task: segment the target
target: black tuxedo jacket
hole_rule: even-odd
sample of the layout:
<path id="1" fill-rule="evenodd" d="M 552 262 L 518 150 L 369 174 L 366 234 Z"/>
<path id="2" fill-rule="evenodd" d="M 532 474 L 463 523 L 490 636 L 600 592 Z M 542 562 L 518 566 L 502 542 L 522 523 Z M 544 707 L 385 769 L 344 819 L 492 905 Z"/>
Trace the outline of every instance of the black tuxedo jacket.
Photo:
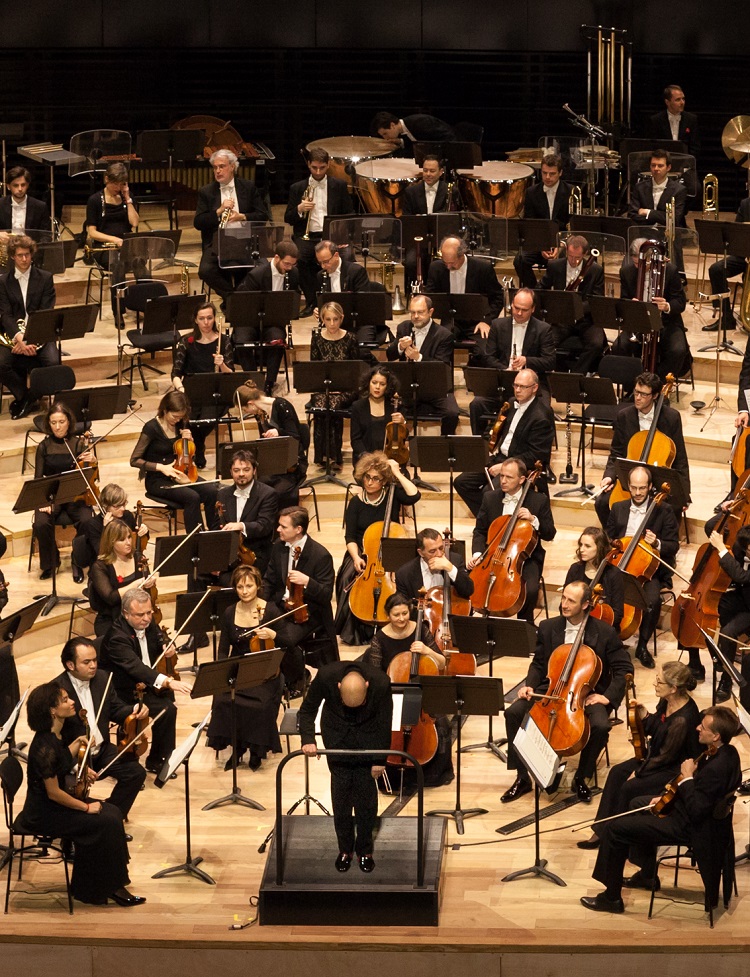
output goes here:
<path id="1" fill-rule="evenodd" d="M 452 127 L 439 118 L 426 114 L 416 114 L 403 117 L 403 122 L 408 130 L 417 142 L 450 142 L 456 140 L 456 135 Z"/>
<path id="2" fill-rule="evenodd" d="M 503 308 L 503 291 L 490 262 L 482 259 L 467 256 L 468 266 L 466 276 L 465 290 L 467 294 L 482 294 L 486 296 L 489 302 L 489 309 L 485 321 L 490 322 L 499 316 Z M 427 294 L 436 293 L 450 293 L 450 271 L 441 259 L 436 259 L 431 262 L 425 290 Z"/>
<path id="3" fill-rule="evenodd" d="M 214 181 L 198 190 L 196 211 L 193 226 L 201 232 L 202 248 L 212 247 L 214 235 L 219 227 L 219 218 L 216 212 L 221 202 L 221 193 L 218 181 Z M 236 207 L 237 212 L 244 214 L 247 221 L 264 222 L 269 221 L 269 214 L 259 191 L 251 181 L 235 177 Z"/>
<path id="4" fill-rule="evenodd" d="M 675 226 L 684 228 L 687 193 L 686 188 L 676 180 L 668 180 L 667 185 L 659 201 L 658 206 L 654 207 L 653 188 L 653 181 L 649 178 L 641 181 L 632 187 L 627 215 L 634 223 L 642 225 L 666 225 L 666 203 L 674 200 L 674 208 Z M 638 210 L 645 207 L 650 212 L 646 215 L 639 215 Z"/>
<path id="5" fill-rule="evenodd" d="M 425 183 L 421 180 L 408 186 L 405 191 L 402 198 L 402 211 L 404 215 L 427 215 L 427 207 L 425 187 Z M 444 212 L 448 210 L 448 201 L 447 182 L 442 179 L 438 181 L 434 204 L 433 213 Z M 455 186 L 452 192 L 454 210 L 460 209 L 460 203 Z"/>
<path id="6" fill-rule="evenodd" d="M 421 353 L 423 361 L 441 361 L 451 366 L 453 361 L 453 337 L 448 330 L 432 321 L 421 349 Z M 398 339 L 411 334 L 411 324 L 407 321 L 401 321 L 397 328 L 396 340 L 387 347 L 387 360 L 406 360 L 406 356 L 398 351 Z"/>
<path id="7" fill-rule="evenodd" d="M 341 291 L 355 293 L 370 290 L 370 280 L 363 266 L 355 261 L 347 261 L 341 258 L 341 273 L 340 277 Z M 328 279 L 328 273 L 321 269 L 316 274 L 316 287 L 318 293 L 327 291 L 329 286 Z"/>
<path id="8" fill-rule="evenodd" d="M 51 231 L 50 213 L 46 204 L 40 200 L 27 196 L 25 228 Z M 12 199 L 10 194 L 0 198 L 0 230 L 7 231 L 12 230 Z"/>
<path id="9" fill-rule="evenodd" d="M 299 572 L 309 575 L 310 579 L 303 592 L 304 599 L 308 606 L 309 617 L 311 622 L 325 627 L 327 633 L 336 643 L 331 604 L 334 584 L 334 570 L 331 554 L 320 543 L 308 536 L 298 563 Z M 276 604 L 281 604 L 286 587 L 289 553 L 287 545 L 278 540 L 272 547 L 269 563 L 264 577 L 263 588 L 263 598 Z"/>
<path id="10" fill-rule="evenodd" d="M 353 208 L 352 199 L 349 194 L 347 184 L 329 173 L 327 177 L 327 204 L 326 215 L 331 216 L 338 216 L 353 215 Z M 302 200 L 303 194 L 309 184 L 309 177 L 308 177 L 291 185 L 284 219 L 285 223 L 290 224 L 293 229 L 293 236 L 302 236 L 305 232 L 307 221 L 307 215 L 300 217 L 298 211 L 298 206 Z"/>
<path id="11" fill-rule="evenodd" d="M 269 259 L 262 259 L 255 267 L 251 269 L 238 287 L 238 290 L 257 292 L 261 291 L 268 292 L 272 291 L 272 273 Z M 290 291 L 299 291 L 299 272 L 295 266 L 288 273 L 288 283 Z"/>
<path id="12" fill-rule="evenodd" d="M 632 671 L 632 664 L 628 653 L 614 628 L 595 618 L 590 618 L 586 625 L 584 643 L 594 650 L 602 663 L 601 675 L 593 691 L 602 695 L 616 708 L 624 696 L 626 675 Z M 549 660 L 553 651 L 564 642 L 566 618 L 560 616 L 541 621 L 538 629 L 536 649 L 524 684 L 539 692 L 545 692 L 548 687 L 547 672 Z"/>
<path id="13" fill-rule="evenodd" d="M 664 504 L 654 509 L 645 528 L 654 532 L 657 539 L 660 543 L 659 554 L 662 560 L 672 565 L 679 547 L 679 526 L 673 509 L 669 505 Z M 607 534 L 611 540 L 622 538 L 626 532 L 631 503 L 629 498 L 615 503 L 611 507 L 606 529 Z M 662 579 L 669 574 L 666 568 L 660 564 L 655 576 Z"/>
<path id="14" fill-rule="evenodd" d="M 549 406 L 538 396 L 520 419 L 511 440 L 507 457 L 517 457 L 522 459 L 530 471 L 538 459 L 545 467 L 549 466 L 555 431 L 554 414 Z M 489 460 L 491 466 L 505 458 L 498 451 L 506 437 L 517 407 L 516 402 L 506 416 L 497 440 L 498 453 Z"/>
<path id="15" fill-rule="evenodd" d="M 123 701 L 132 705 L 135 701 L 134 690 L 137 683 L 142 682 L 153 691 L 173 698 L 173 694 L 167 689 L 156 690 L 153 684 L 159 674 L 166 674 L 163 659 L 154 667 L 144 664 L 140 654 L 140 647 L 133 628 L 121 615 L 105 635 L 102 644 L 100 655 L 100 667 L 112 672 L 112 683 L 117 694 Z M 146 630 L 146 637 L 149 660 L 152 664 L 160 657 L 163 646 L 163 636 L 158 626 L 153 621 Z"/>
<path id="16" fill-rule="evenodd" d="M 611 449 L 603 477 L 616 478 L 616 458 L 627 458 L 627 448 L 631 437 L 639 431 L 638 410 L 634 403 L 622 407 L 615 416 Z M 664 404 L 657 420 L 657 430 L 671 438 L 675 445 L 676 453 L 673 466 L 687 481 L 688 491 L 690 486 L 690 469 L 683 436 L 682 419 L 678 411 Z"/>
<path id="17" fill-rule="evenodd" d="M 618 633 L 624 612 L 624 594 L 623 573 L 612 565 L 607 564 L 600 579 L 601 584 L 604 588 L 603 595 L 603 601 L 612 608 L 614 615 L 613 627 Z M 570 565 L 565 578 L 564 587 L 573 582 L 582 582 L 590 585 L 590 579 L 586 574 L 586 565 L 580 560 Z"/>
<path id="18" fill-rule="evenodd" d="M 489 530 L 494 520 L 502 515 L 504 494 L 501 490 L 484 493 L 472 539 L 472 553 L 485 552 Z M 548 496 L 530 489 L 524 504 L 539 521 L 539 528 L 537 532 L 540 541 L 554 539 L 556 532 Z M 545 552 L 539 541 L 529 558 L 543 567 Z"/>
<path id="19" fill-rule="evenodd" d="M 267 565 L 273 543 L 278 513 L 278 497 L 275 490 L 255 479 L 250 494 L 244 507 L 241 520 L 237 519 L 237 501 L 234 486 L 227 486 L 220 489 L 217 495 L 217 502 L 224 505 L 225 514 L 223 522 L 228 523 L 240 521 L 244 524 L 244 534 L 248 545 L 254 551 L 259 568 L 262 573 Z"/>
<path id="20" fill-rule="evenodd" d="M 543 184 L 538 183 L 526 190 L 523 217 L 531 219 L 553 220 L 557 222 L 560 231 L 566 231 L 570 216 L 569 209 L 569 199 L 572 187 L 560 180 L 553 205 L 552 215 L 550 219 L 548 203 Z"/>
<path id="21" fill-rule="evenodd" d="M 693 113 L 682 112 L 678 133 L 678 140 L 686 144 L 691 155 L 698 156 L 700 152 L 700 140 L 697 116 Z M 649 133 L 653 139 L 669 142 L 673 141 L 672 131 L 668 118 L 668 111 L 664 109 L 650 117 Z"/>
<path id="22" fill-rule="evenodd" d="M 418 598 L 419 590 L 424 586 L 420 564 L 422 558 L 418 556 L 403 565 L 397 570 L 395 578 L 397 591 L 411 598 Z M 468 598 L 474 593 L 474 583 L 466 571 L 464 562 L 460 558 L 458 554 L 451 552 L 447 556 L 457 569 L 456 580 L 452 585 L 460 598 Z"/>
<path id="23" fill-rule="evenodd" d="M 109 726 L 111 722 L 122 724 L 127 716 L 132 712 L 132 707 L 121 700 L 111 683 L 109 691 L 102 707 L 97 725 L 105 743 L 110 742 Z M 63 742 L 67 745 L 86 732 L 83 722 L 79 717 L 79 712 L 82 706 L 70 677 L 70 673 L 66 671 L 53 680 L 66 691 L 69 697 L 76 704 L 76 714 L 64 721 L 62 732 Z M 98 669 L 90 684 L 90 688 L 95 712 L 98 712 L 108 680 L 108 673 Z M 92 723 L 95 717 L 88 717 Z"/>
<path id="24" fill-rule="evenodd" d="M 556 348 L 549 324 L 532 316 L 526 325 L 522 347 L 517 353 L 526 357 L 526 368 L 534 370 L 539 376 L 541 384 L 547 385 L 545 374 L 555 369 L 556 361 Z M 486 350 L 483 365 L 500 370 L 507 370 L 512 356 L 513 324 L 512 317 L 495 319 L 491 324 L 490 332 L 486 341 Z"/>
<path id="25" fill-rule="evenodd" d="M 550 261 L 547 267 L 546 272 L 540 284 L 541 288 L 545 290 L 549 289 L 562 291 L 566 290 L 566 272 L 567 258 L 563 257 Z M 585 273 L 582 284 L 577 290 L 584 300 L 590 295 L 604 295 L 604 270 L 598 263 L 594 262 Z"/>
<path id="26" fill-rule="evenodd" d="M 670 262 L 666 266 L 664 286 L 664 297 L 670 305 L 670 312 L 661 314 L 664 326 L 676 326 L 684 330 L 682 314 L 686 306 L 686 296 L 676 266 Z M 628 300 L 636 298 L 638 269 L 629 259 L 621 268 L 619 273 L 621 290 L 620 297 Z"/>
<path id="27" fill-rule="evenodd" d="M 17 320 L 23 318 L 29 313 L 55 307 L 56 297 L 53 275 L 32 265 L 29 278 L 26 300 L 24 305 L 22 293 L 13 268 L 0 279 L 0 323 L 4 332 L 11 338 L 18 332 Z"/>

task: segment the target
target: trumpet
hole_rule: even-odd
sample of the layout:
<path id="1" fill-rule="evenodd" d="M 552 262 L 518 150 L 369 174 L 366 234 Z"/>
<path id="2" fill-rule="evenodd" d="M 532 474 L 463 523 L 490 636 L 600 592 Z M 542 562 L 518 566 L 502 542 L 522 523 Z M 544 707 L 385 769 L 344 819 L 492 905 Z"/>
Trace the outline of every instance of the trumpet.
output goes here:
<path id="1" fill-rule="evenodd" d="M 302 201 L 314 201 L 316 186 L 308 185 L 305 189 L 302 196 Z M 310 226 L 314 208 L 311 208 L 308 212 L 303 240 L 309 241 L 310 237 Z"/>
<path id="2" fill-rule="evenodd" d="M 96 245 L 92 245 L 86 244 L 83 249 L 84 259 L 89 258 L 94 254 L 107 252 L 120 247 L 121 246 L 113 242 L 105 241 L 107 242 L 101 242 Z"/>
<path id="3" fill-rule="evenodd" d="M 223 212 L 220 219 L 219 224 L 219 229 L 224 229 L 226 226 L 233 211 L 233 208 L 226 208 Z"/>
<path id="4" fill-rule="evenodd" d="M 417 295 L 423 293 L 424 289 L 424 283 L 422 277 L 422 244 L 424 240 L 424 236 L 415 236 L 414 241 L 416 248 L 416 276 L 411 285 L 411 295 Z"/>

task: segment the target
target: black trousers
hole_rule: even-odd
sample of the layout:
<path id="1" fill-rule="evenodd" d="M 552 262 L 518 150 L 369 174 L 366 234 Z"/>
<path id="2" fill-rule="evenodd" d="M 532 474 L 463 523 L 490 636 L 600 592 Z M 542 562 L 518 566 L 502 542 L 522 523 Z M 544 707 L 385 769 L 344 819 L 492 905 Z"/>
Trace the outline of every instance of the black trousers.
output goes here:
<path id="1" fill-rule="evenodd" d="M 107 800 L 121 811 L 123 818 L 127 818 L 129 812 L 146 778 L 146 771 L 134 755 L 125 754 L 122 758 L 113 764 L 107 771 L 105 776 L 113 778 L 116 782 L 115 786 Z M 92 760 L 91 767 L 97 773 L 110 763 L 118 753 L 117 748 L 111 743 L 103 743 L 99 752 Z"/>
<path id="2" fill-rule="evenodd" d="M 152 765 L 160 764 L 169 757 L 176 747 L 176 724 L 177 708 L 174 702 L 174 694 L 168 690 L 161 694 L 147 688 L 143 698 L 144 704 L 148 707 L 150 716 L 153 720 L 163 709 L 165 713 L 151 728 L 151 747 L 146 761 Z"/>
<path id="3" fill-rule="evenodd" d="M 741 592 L 733 589 L 727 591 L 721 596 L 718 607 L 721 634 L 728 637 L 719 637 L 719 648 L 730 661 L 734 662 L 738 646 L 728 638 L 739 638 L 743 635 L 750 633 L 750 608 L 742 596 Z M 750 655 L 742 654 L 741 674 L 750 682 Z M 739 690 L 741 704 L 747 709 L 750 705 L 750 684 Z"/>
<path id="4" fill-rule="evenodd" d="M 639 634 L 639 644 L 646 644 L 652 636 L 657 626 L 663 601 L 660 594 L 662 584 L 661 580 L 656 577 L 644 583 L 643 589 L 648 605 L 647 610 L 643 611 Z"/>
<path id="5" fill-rule="evenodd" d="M 693 359 L 684 329 L 677 325 L 665 325 L 659 335 L 656 368 L 656 372 L 662 380 L 666 380 L 667 373 L 671 373 L 676 377 L 681 377 L 689 370 Z M 621 333 L 612 345 L 611 353 L 616 355 L 635 356 L 641 357 L 641 343 L 632 341 L 625 333 Z"/>
<path id="6" fill-rule="evenodd" d="M 723 293 L 729 291 L 728 278 L 744 274 L 747 264 L 746 259 L 738 256 L 728 255 L 726 259 L 718 260 L 709 266 L 708 273 L 711 286 L 711 294 Z M 722 303 L 722 312 L 728 316 L 731 314 L 731 304 L 729 299 L 724 299 Z M 717 307 L 719 302 L 715 299 L 712 304 Z"/>
<path id="7" fill-rule="evenodd" d="M 302 235 L 293 235 L 292 239 L 298 248 L 299 254 L 298 262 L 296 267 L 299 274 L 300 288 L 303 293 L 306 306 L 315 306 L 317 290 L 317 274 L 320 269 L 315 253 L 315 245 L 322 240 L 322 233 L 310 234 L 310 240 L 304 240 Z"/>
<path id="8" fill-rule="evenodd" d="M 261 338 L 259 327 L 255 326 L 237 326 L 233 331 L 233 340 L 235 344 L 236 356 L 243 370 L 252 371 L 265 367 L 266 373 L 266 388 L 272 388 L 275 384 L 284 354 L 285 330 L 277 326 L 269 326 L 263 329 Z M 273 343 L 277 345 L 251 346 L 241 346 L 245 343 L 261 343 Z"/>
<path id="9" fill-rule="evenodd" d="M 520 287 L 536 289 L 538 284 L 533 268 L 534 264 L 543 268 L 547 268 L 547 259 L 543 257 L 542 252 L 528 252 L 522 251 L 514 257 L 514 268 L 518 277 Z"/>
<path id="10" fill-rule="evenodd" d="M 331 789 L 334 823 L 340 852 L 354 853 L 358 856 L 371 854 L 373 850 L 373 834 L 377 819 L 378 797 L 376 780 L 371 776 L 371 765 L 348 765 L 329 763 L 331 774 Z M 379 758 L 375 758 L 375 763 L 380 762 Z"/>
<path id="11" fill-rule="evenodd" d="M 12 352 L 10 347 L 0 345 L 0 383 L 8 389 L 16 400 L 22 399 L 27 391 L 28 374 L 34 369 L 59 365 L 60 361 L 59 351 L 53 342 L 47 342 L 38 348 L 36 355 L 32 356 L 17 355 Z"/>
<path id="12" fill-rule="evenodd" d="M 33 531 L 39 544 L 40 566 L 42 571 L 50 570 L 57 565 L 59 558 L 59 553 L 55 540 L 55 523 L 64 510 L 75 525 L 79 536 L 85 522 L 92 518 L 91 509 L 83 502 L 70 502 L 60 506 L 54 506 L 51 513 L 35 510 L 33 524 Z"/>
<path id="13" fill-rule="evenodd" d="M 247 267 L 234 269 L 230 268 L 221 268 L 216 255 L 213 250 L 213 245 L 210 245 L 203 250 L 198 272 L 199 278 L 225 301 L 230 294 L 235 291 L 247 273 Z"/>
<path id="14" fill-rule="evenodd" d="M 584 319 L 580 321 L 571 327 L 565 326 L 552 325 L 551 329 L 557 350 L 569 353 L 571 357 L 570 372 L 586 374 L 596 372 L 607 344 L 606 335 L 601 327 L 596 326 Z"/>
<path id="15" fill-rule="evenodd" d="M 216 499 L 219 486 L 213 482 L 198 481 L 189 485 L 182 485 L 175 487 L 176 483 L 169 482 L 162 476 L 157 474 L 153 476 L 147 475 L 146 482 L 147 491 L 155 500 L 174 504 L 183 509 L 186 532 L 190 532 L 198 526 L 204 526 L 202 507 L 205 512 L 205 521 L 208 529 L 215 530 L 220 528 L 215 508 Z"/>

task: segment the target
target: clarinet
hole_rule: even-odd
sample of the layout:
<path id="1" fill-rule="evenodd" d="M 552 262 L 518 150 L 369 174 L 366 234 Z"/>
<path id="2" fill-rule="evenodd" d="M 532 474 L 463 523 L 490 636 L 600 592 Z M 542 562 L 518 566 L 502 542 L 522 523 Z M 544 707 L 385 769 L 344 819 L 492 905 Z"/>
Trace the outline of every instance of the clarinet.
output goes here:
<path id="1" fill-rule="evenodd" d="M 576 484 L 578 481 L 578 474 L 573 472 L 572 457 L 572 437 L 571 432 L 573 415 L 570 402 L 567 405 L 565 421 L 566 423 L 566 439 L 567 457 L 565 473 L 559 476 L 559 482 L 566 484 Z"/>

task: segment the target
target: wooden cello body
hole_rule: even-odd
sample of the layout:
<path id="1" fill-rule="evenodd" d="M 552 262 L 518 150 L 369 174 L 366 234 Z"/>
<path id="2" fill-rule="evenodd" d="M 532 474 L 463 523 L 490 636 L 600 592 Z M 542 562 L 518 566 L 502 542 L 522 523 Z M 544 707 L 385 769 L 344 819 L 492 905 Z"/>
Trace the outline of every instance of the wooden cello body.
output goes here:
<path id="1" fill-rule="evenodd" d="M 390 575 L 386 573 L 382 561 L 382 539 L 387 538 L 404 538 L 408 535 L 406 529 L 398 523 L 392 522 L 391 515 L 396 482 L 391 483 L 387 497 L 385 515 L 385 519 L 368 527 L 363 536 L 363 557 L 368 565 L 352 586 L 349 595 L 350 608 L 353 615 L 363 622 L 380 625 L 388 620 L 384 607 L 387 598 L 396 592 L 395 587 Z"/>
<path id="2" fill-rule="evenodd" d="M 438 736 L 434 719 L 422 710 L 418 722 L 414 725 L 402 725 L 401 730 L 392 732 L 391 748 L 408 752 L 423 766 L 435 756 L 438 746 Z M 387 671 L 392 683 L 405 684 L 418 683 L 420 675 L 439 675 L 439 669 L 434 660 L 427 655 L 416 652 L 406 651 L 394 657 L 390 663 Z M 421 640 L 422 627 L 424 611 L 424 599 L 418 602 L 418 610 L 414 641 Z M 402 757 L 390 754 L 386 760 L 389 765 L 403 767 L 412 765 Z"/>
<path id="3" fill-rule="evenodd" d="M 450 615 L 469 616 L 471 612 L 471 603 L 469 599 L 460 597 L 451 583 L 447 573 L 444 573 L 444 582 L 442 587 L 433 587 L 425 593 L 425 619 L 432 633 L 438 647 L 446 659 L 445 675 L 473 675 L 476 671 L 476 658 L 472 653 L 458 652 L 453 642 L 450 627 Z M 444 535 L 446 555 L 450 552 L 450 531 L 446 529 Z"/>

